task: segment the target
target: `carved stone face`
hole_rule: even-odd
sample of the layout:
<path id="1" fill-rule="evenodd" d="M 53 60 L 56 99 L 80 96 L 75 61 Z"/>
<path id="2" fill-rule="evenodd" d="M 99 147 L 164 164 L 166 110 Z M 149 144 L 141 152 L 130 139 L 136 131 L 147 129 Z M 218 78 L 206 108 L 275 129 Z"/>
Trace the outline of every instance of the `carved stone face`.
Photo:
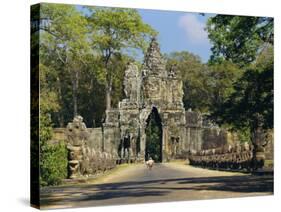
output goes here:
<path id="1" fill-rule="evenodd" d="M 75 118 L 74 116 L 73 122 L 68 123 L 66 131 L 66 133 L 68 140 L 69 144 L 70 144 L 73 146 L 82 146 L 85 141 L 87 137 L 87 129 L 82 117 L 80 116 L 76 116 Z"/>
<path id="2" fill-rule="evenodd" d="M 138 91 L 139 87 L 140 79 L 138 68 L 137 66 L 133 64 L 129 64 L 125 72 L 125 75 L 123 83 L 124 87 L 124 92 L 126 96 L 126 98 L 130 100 L 130 101 L 134 101 L 134 102 L 138 100 Z"/>

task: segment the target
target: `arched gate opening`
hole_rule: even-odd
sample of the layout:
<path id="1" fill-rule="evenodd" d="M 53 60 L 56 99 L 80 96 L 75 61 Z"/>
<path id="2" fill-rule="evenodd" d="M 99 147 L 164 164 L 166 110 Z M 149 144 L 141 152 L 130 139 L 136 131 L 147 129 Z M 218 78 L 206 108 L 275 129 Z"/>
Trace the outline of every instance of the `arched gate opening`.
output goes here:
<path id="1" fill-rule="evenodd" d="M 151 112 L 147 119 L 146 123 L 147 123 L 145 131 L 146 136 L 145 155 L 145 160 L 147 160 L 151 157 L 156 162 L 162 162 L 162 123 L 161 118 L 156 107 L 153 107 Z"/>

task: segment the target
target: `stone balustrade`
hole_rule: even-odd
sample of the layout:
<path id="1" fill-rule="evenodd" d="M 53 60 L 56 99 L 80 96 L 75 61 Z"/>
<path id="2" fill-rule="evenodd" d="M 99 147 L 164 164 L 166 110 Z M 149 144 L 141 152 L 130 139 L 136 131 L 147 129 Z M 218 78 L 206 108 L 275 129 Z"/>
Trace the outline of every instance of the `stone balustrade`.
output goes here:
<path id="1" fill-rule="evenodd" d="M 246 170 L 251 171 L 263 167 L 265 158 L 264 155 L 264 148 L 257 148 L 255 154 L 253 146 L 246 143 L 243 144 L 238 144 L 234 146 L 229 145 L 225 145 L 219 148 L 210 149 L 197 151 L 191 151 L 188 157 L 190 165 L 197 166 L 205 168 L 219 169 L 230 170 Z"/>
<path id="2" fill-rule="evenodd" d="M 97 149 L 93 147 L 93 144 L 89 145 L 89 139 L 90 135 L 83 120 L 82 116 L 75 116 L 73 121 L 68 124 L 65 132 L 67 140 L 66 139 L 67 144 L 68 156 L 68 177 L 71 179 L 79 178 L 83 176 L 88 176 L 96 174 L 100 172 L 103 172 L 116 166 L 116 160 L 117 156 L 112 154 L 113 153 L 103 151 L 100 145 L 96 145 Z"/>

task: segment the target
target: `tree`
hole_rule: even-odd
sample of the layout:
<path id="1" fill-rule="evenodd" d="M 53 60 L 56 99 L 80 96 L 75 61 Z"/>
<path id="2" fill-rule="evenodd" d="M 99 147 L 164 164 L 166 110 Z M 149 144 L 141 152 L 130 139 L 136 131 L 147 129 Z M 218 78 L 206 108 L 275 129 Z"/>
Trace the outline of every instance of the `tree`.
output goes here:
<path id="1" fill-rule="evenodd" d="M 219 64 L 211 64 L 208 66 L 209 72 L 208 70 L 208 75 L 207 77 L 208 81 L 207 85 L 209 89 L 209 112 L 211 113 L 215 111 L 220 111 L 223 113 L 224 109 L 223 104 L 226 100 L 234 91 L 235 90 L 234 85 L 237 81 L 237 80 L 241 78 L 243 72 L 242 70 L 238 68 L 238 66 L 229 61 L 224 61 Z"/>
<path id="2" fill-rule="evenodd" d="M 46 55 L 47 59 L 51 52 L 56 58 L 56 63 L 61 63 L 61 71 L 63 72 L 62 76 L 69 75 L 71 79 L 72 89 L 73 113 L 74 117 L 79 112 L 77 111 L 78 105 L 78 94 L 79 80 L 81 76 L 81 71 L 86 62 L 83 57 L 89 53 L 88 51 L 89 49 L 87 41 L 87 35 L 88 31 L 87 26 L 87 20 L 81 13 L 76 10 L 74 6 L 69 5 L 49 4 L 43 4 L 41 9 L 42 19 L 45 20 L 45 24 L 41 24 L 41 30 L 48 33 L 42 35 L 42 43 L 48 51 Z M 62 81 L 59 74 L 57 74 L 57 80 L 59 88 L 59 91 L 61 91 L 61 86 L 60 82 Z M 51 61 L 54 62 L 54 58 L 53 57 Z"/>
<path id="3" fill-rule="evenodd" d="M 209 86 L 207 85 L 208 81 L 208 71 L 207 66 L 202 63 L 199 57 L 190 53 L 186 51 L 182 51 L 180 52 L 173 52 L 165 56 L 167 62 L 166 69 L 168 70 L 174 67 L 180 72 L 183 82 L 184 97 L 183 98 L 184 105 L 187 111 L 190 107 L 191 109 L 206 112 L 208 111 L 210 96 Z"/>
<path id="4" fill-rule="evenodd" d="M 40 70 L 39 76 L 40 82 L 40 111 L 39 134 L 39 147 L 40 155 L 39 159 L 40 167 L 40 185 L 44 186 L 47 185 L 56 185 L 62 182 L 60 181 L 65 178 L 67 174 L 67 152 L 64 144 L 60 141 L 58 145 L 53 145 L 49 143 L 52 137 L 53 132 L 51 119 L 50 112 L 57 111 L 59 110 L 58 98 L 57 97 L 56 92 L 54 92 L 54 88 L 51 88 L 48 84 L 48 76 L 52 70 L 50 70 L 46 67 L 41 64 L 39 68 Z"/>
<path id="5" fill-rule="evenodd" d="M 102 63 L 102 68 L 105 78 L 106 102 L 106 109 L 111 109 L 111 99 L 113 84 L 113 80 L 116 73 L 116 67 L 114 63 L 114 58 L 117 54 L 124 53 L 125 50 L 130 48 L 142 50 L 146 49 L 147 43 L 149 37 L 155 35 L 156 33 L 150 26 L 142 21 L 141 17 L 136 10 L 131 9 L 109 8 L 101 8 L 89 7 L 91 14 L 88 19 L 92 32 L 92 47 L 93 51 L 100 55 Z"/>
<path id="6" fill-rule="evenodd" d="M 241 69 L 241 76 L 233 84 L 233 88 L 222 100 L 221 107 L 215 107 L 211 114 L 212 118 L 220 124 L 226 124 L 233 129 L 238 131 L 249 132 L 250 140 L 254 146 L 254 152 L 256 151 L 259 139 L 257 135 L 262 135 L 261 131 L 273 128 L 273 44 L 274 40 L 273 23 L 273 18 L 267 17 L 251 17 L 231 16 L 217 15 L 208 20 L 207 28 L 209 35 L 209 39 L 213 42 L 212 55 L 208 64 L 221 64 L 225 61 L 231 61 Z"/>
<path id="7" fill-rule="evenodd" d="M 267 130 L 273 128 L 273 52 L 271 48 L 259 56 L 257 61 L 253 64 L 244 72 L 242 76 L 234 85 L 234 91 L 224 102 L 221 110 L 217 110 L 213 113 L 213 117 L 216 117 L 216 121 L 221 124 L 227 124 L 236 130 L 250 131 L 250 140 L 254 147 L 254 161 L 256 158 L 255 152 L 262 146 L 267 144 L 265 136 Z"/>
<path id="8" fill-rule="evenodd" d="M 50 112 L 54 126 L 64 127 L 68 121 L 72 120 L 73 116 L 78 113 L 83 116 L 87 126 L 100 126 L 104 120 L 106 96 L 104 90 L 110 90 L 110 103 L 116 106 L 123 94 L 122 88 L 122 84 L 125 67 L 128 62 L 134 59 L 127 55 L 129 49 L 135 49 L 139 54 L 141 48 L 145 48 L 149 35 L 155 32 L 147 25 L 143 23 L 138 13 L 134 10 L 127 10 L 101 9 L 91 8 L 91 12 L 87 13 L 83 10 L 77 10 L 76 6 L 66 5 L 57 5 L 43 4 L 41 9 L 42 13 L 41 18 L 43 24 L 40 25 L 41 32 L 40 49 L 40 64 L 52 71 L 48 72 L 48 87 L 53 88 L 58 98 L 59 110 Z M 108 38 L 107 33 L 103 34 L 103 28 L 106 28 L 106 24 L 111 22 L 112 18 L 112 25 L 109 30 L 116 30 L 116 35 L 120 36 L 122 39 L 117 38 L 114 33 L 112 40 L 108 40 L 111 52 L 105 67 L 105 56 L 102 48 L 108 44 L 103 40 Z M 111 18 L 107 21 L 108 15 L 109 13 Z"/>
<path id="9" fill-rule="evenodd" d="M 206 113 L 212 112 L 214 108 L 219 108 L 225 99 L 233 90 L 233 85 L 236 80 L 241 76 L 241 70 L 234 64 L 230 62 L 225 61 L 220 64 L 207 65 L 202 63 L 199 57 L 188 52 L 182 51 L 184 52 L 174 52 L 166 56 L 167 62 L 167 69 L 169 69 L 173 66 L 176 66 L 176 68 L 181 74 L 183 81 L 184 96 L 183 100 L 186 110 L 191 109 Z"/>
<path id="10" fill-rule="evenodd" d="M 249 64 L 255 60 L 259 52 L 263 49 L 265 45 L 269 44 L 273 45 L 273 38 L 274 34 L 273 29 L 273 18 L 267 17 L 255 17 L 239 16 L 221 15 L 217 15 L 208 19 L 207 27 L 208 35 L 213 45 L 211 49 L 212 53 L 210 60 L 211 63 L 219 63 L 220 61 L 227 60 L 232 62 L 242 67 Z"/>
<path id="11" fill-rule="evenodd" d="M 101 62 L 98 58 L 92 55 L 87 59 L 89 64 L 88 64 L 81 77 L 81 84 L 78 91 L 79 93 L 79 103 L 78 108 L 80 115 L 82 115 L 87 126 L 93 126 L 97 127 L 101 126 L 104 121 L 105 115 L 105 78 L 104 73 Z M 124 72 L 126 69 L 127 63 L 133 59 L 125 55 L 120 54 L 116 54 L 112 59 L 112 66 L 114 63 L 114 67 L 110 67 L 116 71 L 112 80 L 111 102 L 114 107 L 118 107 L 118 103 L 123 97 L 123 82 Z"/>
<path id="12" fill-rule="evenodd" d="M 230 91 L 221 102 L 220 107 L 215 107 L 210 116 L 218 123 L 225 125 L 234 130 L 239 131 L 241 135 L 248 137 L 248 140 L 254 145 L 253 156 L 254 168 L 257 168 L 258 159 L 256 153 L 263 150 L 261 148 L 267 144 L 266 132 L 273 127 L 273 39 L 274 35 L 273 30 L 273 18 L 265 17 L 251 17 L 231 16 L 217 15 L 208 20 L 207 29 L 209 34 L 209 38 L 213 44 L 212 54 L 208 64 L 221 64 L 225 61 L 231 61 L 240 67 L 242 75 L 234 84 L 232 91 Z"/>

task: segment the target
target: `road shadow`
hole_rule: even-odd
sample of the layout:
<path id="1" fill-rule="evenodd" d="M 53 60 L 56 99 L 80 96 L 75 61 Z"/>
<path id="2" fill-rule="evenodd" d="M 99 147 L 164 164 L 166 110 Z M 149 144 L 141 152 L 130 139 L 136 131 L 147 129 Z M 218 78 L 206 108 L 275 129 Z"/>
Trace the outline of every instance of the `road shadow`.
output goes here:
<path id="1" fill-rule="evenodd" d="M 134 181 L 115 183 L 108 183 L 95 185 L 91 184 L 68 186 L 43 188 L 41 191 L 41 205 L 44 206 L 68 203 L 70 202 L 74 204 L 78 202 L 83 202 L 96 201 L 93 206 L 100 200 L 107 200 L 121 198 L 127 198 L 132 197 L 136 198 L 141 197 L 153 197 L 158 196 L 160 201 L 162 196 L 169 195 L 169 193 L 176 191 L 222 191 L 246 193 L 254 193 L 258 192 L 265 193 L 273 193 L 273 176 L 263 176 L 245 175 L 243 176 L 231 176 L 217 177 L 185 178 L 167 179 L 143 181 Z"/>

